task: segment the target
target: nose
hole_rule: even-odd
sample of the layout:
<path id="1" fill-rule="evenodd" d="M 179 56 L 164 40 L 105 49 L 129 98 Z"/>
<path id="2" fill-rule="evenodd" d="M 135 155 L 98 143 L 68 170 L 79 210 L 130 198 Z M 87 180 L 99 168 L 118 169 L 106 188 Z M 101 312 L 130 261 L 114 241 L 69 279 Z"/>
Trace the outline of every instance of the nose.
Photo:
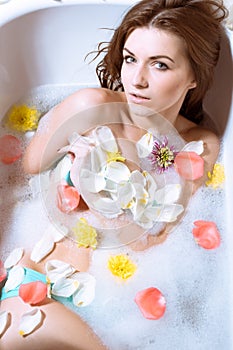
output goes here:
<path id="1" fill-rule="evenodd" d="M 135 67 L 135 70 L 133 76 L 132 82 L 133 86 L 140 89 L 147 88 L 149 85 L 147 76 L 147 72 L 145 67 L 141 65 L 139 65 Z"/>

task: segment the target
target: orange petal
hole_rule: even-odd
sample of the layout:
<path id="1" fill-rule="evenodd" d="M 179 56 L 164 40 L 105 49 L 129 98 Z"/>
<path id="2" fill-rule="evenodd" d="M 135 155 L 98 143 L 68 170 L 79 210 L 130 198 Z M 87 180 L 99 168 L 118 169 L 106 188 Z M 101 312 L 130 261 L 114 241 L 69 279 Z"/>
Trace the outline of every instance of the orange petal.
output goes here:
<path id="1" fill-rule="evenodd" d="M 6 269 L 4 268 L 4 264 L 0 259 L 0 283 L 6 279 L 7 275 Z"/>
<path id="2" fill-rule="evenodd" d="M 22 152 L 21 143 L 19 139 L 12 135 L 7 135 L 9 134 L 2 136 L 0 139 L 0 161 L 5 164 L 10 164 L 14 162 L 19 159 L 22 155 Z"/>
<path id="3" fill-rule="evenodd" d="M 29 283 L 20 285 L 19 291 L 19 295 L 25 303 L 29 303 L 29 304 L 33 305 L 37 304 L 41 302 L 46 298 L 47 294 L 47 285 L 44 283 L 40 281 L 35 281 Z"/>
<path id="4" fill-rule="evenodd" d="M 156 320 L 160 318 L 164 315 L 166 308 L 166 301 L 163 295 L 157 288 L 151 287 L 144 290 L 140 291 L 136 294 L 135 301 L 139 307 L 144 317 L 148 319 Z"/>
<path id="5" fill-rule="evenodd" d="M 194 222 L 195 227 L 194 227 L 192 231 L 194 237 L 197 244 L 206 249 L 214 249 L 218 247 L 219 247 L 221 240 L 220 234 L 214 222 L 208 221 L 199 220 Z"/>
<path id="6" fill-rule="evenodd" d="M 61 184 L 57 186 L 57 205 L 60 210 L 65 213 L 68 213 L 77 208 L 79 204 L 80 200 L 80 195 L 75 187 L 70 186 Z"/>
<path id="7" fill-rule="evenodd" d="M 183 151 L 185 152 L 179 152 L 176 156 L 174 161 L 176 172 L 177 170 L 178 174 L 187 180 L 195 180 L 203 176 L 204 172 L 204 162 L 203 158 L 196 153 L 194 152 L 187 152 Z"/>

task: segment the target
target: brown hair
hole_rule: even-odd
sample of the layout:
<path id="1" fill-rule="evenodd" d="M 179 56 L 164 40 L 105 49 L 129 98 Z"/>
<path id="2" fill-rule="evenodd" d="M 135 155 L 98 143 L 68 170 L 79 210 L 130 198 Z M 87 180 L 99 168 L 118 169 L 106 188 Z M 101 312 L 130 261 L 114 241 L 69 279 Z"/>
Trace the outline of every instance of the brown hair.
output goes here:
<path id="1" fill-rule="evenodd" d="M 138 27 L 155 27 L 159 29 L 170 31 L 183 39 L 186 45 L 188 58 L 193 70 L 197 84 L 196 88 L 189 91 L 182 105 L 180 113 L 186 117 L 197 122 L 199 117 L 202 112 L 202 100 L 206 92 L 211 85 L 213 78 L 213 72 L 218 60 L 222 28 L 221 23 L 227 16 L 228 12 L 224 5 L 222 0 L 142 0 L 131 8 L 127 13 L 119 26 L 114 32 L 113 36 L 110 42 L 104 48 L 104 43 L 99 44 L 97 58 L 101 53 L 106 53 L 104 57 L 97 66 L 96 72 L 102 87 L 108 88 L 114 90 L 123 90 L 123 86 L 121 82 L 121 68 L 123 60 L 123 49 L 125 42 L 130 34 Z"/>

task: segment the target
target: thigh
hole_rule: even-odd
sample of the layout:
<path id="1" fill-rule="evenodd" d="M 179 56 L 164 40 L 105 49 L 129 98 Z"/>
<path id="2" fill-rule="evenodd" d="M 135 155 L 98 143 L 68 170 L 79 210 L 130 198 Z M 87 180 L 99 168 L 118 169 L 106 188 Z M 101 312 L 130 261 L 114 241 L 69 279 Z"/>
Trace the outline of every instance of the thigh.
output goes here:
<path id="1" fill-rule="evenodd" d="M 90 328 L 77 314 L 58 302 L 48 298 L 44 304 L 39 306 L 43 314 L 43 318 L 42 325 L 32 333 L 30 335 L 22 337 L 18 332 L 20 319 L 23 313 L 31 310 L 30 305 L 26 304 L 18 297 L 2 300 L 0 311 L 6 310 L 11 314 L 9 327 L 8 327 L 0 340 L 0 349 L 3 350 L 57 350 L 94 350 L 106 350 L 106 348 L 98 337 Z"/>

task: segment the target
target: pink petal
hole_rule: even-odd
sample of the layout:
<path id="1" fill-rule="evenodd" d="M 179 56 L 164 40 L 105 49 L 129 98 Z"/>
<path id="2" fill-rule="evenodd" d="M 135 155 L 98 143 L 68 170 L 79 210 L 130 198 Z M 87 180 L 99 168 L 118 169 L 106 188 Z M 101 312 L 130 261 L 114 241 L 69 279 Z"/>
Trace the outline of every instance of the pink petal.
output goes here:
<path id="1" fill-rule="evenodd" d="M 148 319 L 156 320 L 160 318 L 164 315 L 166 308 L 166 301 L 163 295 L 157 288 L 151 287 L 144 290 L 140 291 L 136 294 L 135 301 L 139 307 L 144 317 Z"/>
<path id="2" fill-rule="evenodd" d="M 19 295 L 25 303 L 28 303 L 32 305 L 38 304 L 44 300 L 46 298 L 47 294 L 47 285 L 44 283 L 40 281 L 34 281 L 36 282 L 32 282 L 25 284 L 20 285 L 19 291 Z"/>
<path id="3" fill-rule="evenodd" d="M 0 138 L 0 161 L 5 164 L 10 164 L 14 162 L 19 159 L 22 155 L 22 152 L 21 143 L 19 139 L 12 135 L 5 135 Z"/>
<path id="4" fill-rule="evenodd" d="M 80 195 L 75 187 L 70 186 L 61 184 L 57 186 L 57 205 L 60 210 L 65 213 L 68 213 L 77 208 L 79 204 L 80 200 Z"/>
<path id="5" fill-rule="evenodd" d="M 206 249 L 214 249 L 218 247 L 219 247 L 221 240 L 220 234 L 214 222 L 208 221 L 199 220 L 194 222 L 195 227 L 194 227 L 192 231 L 194 237 L 197 244 Z"/>
<path id="6" fill-rule="evenodd" d="M 204 172 L 204 162 L 203 158 L 198 155 L 197 153 L 193 152 L 179 152 L 176 156 L 174 161 L 176 172 L 177 170 L 178 174 L 187 180 L 195 180 L 203 176 Z"/>
<path id="7" fill-rule="evenodd" d="M 6 269 L 4 268 L 4 264 L 0 259 L 0 283 L 6 279 L 7 275 Z"/>

